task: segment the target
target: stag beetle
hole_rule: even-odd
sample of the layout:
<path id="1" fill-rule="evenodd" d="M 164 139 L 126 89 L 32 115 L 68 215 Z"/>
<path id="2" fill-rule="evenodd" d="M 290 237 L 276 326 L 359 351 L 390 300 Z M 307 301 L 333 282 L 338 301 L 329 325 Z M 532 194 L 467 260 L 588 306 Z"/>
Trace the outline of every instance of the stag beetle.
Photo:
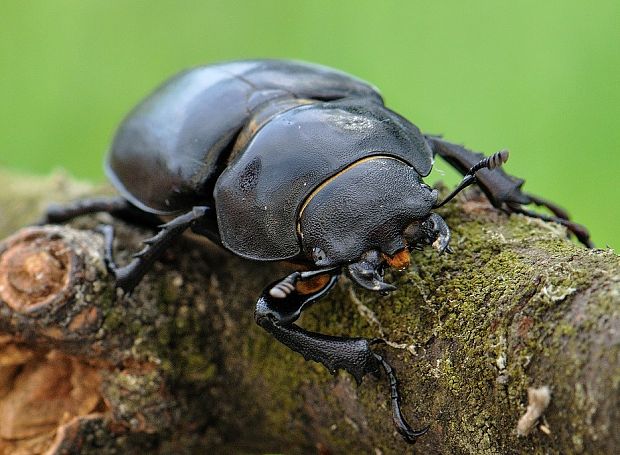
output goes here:
<path id="1" fill-rule="evenodd" d="M 450 231 L 442 218 L 433 212 L 469 184 L 477 183 L 494 206 L 508 213 L 519 213 L 564 224 L 584 244 L 591 246 L 586 228 L 570 221 L 565 211 L 550 202 L 520 191 L 524 181 L 508 175 L 499 168 L 508 158 L 506 150 L 487 158 L 434 135 L 423 135 L 417 127 L 385 106 L 378 90 L 368 83 L 331 68 L 300 62 L 273 60 L 247 60 L 197 67 L 174 76 L 138 105 L 123 121 L 115 136 L 106 161 L 107 176 L 120 193 L 120 197 L 79 201 L 69 205 L 49 207 L 44 222 L 61 222 L 86 213 L 106 211 L 116 215 L 130 214 L 168 219 L 127 266 L 117 267 L 112 258 L 113 230 L 105 225 L 107 263 L 119 287 L 129 293 L 173 240 L 189 228 L 243 258 L 260 261 L 291 261 L 301 265 L 300 270 L 270 284 L 258 299 L 255 311 L 256 322 L 289 348 L 333 371 L 344 368 L 359 382 L 365 374 L 385 371 L 389 383 L 394 424 L 406 441 L 412 443 L 429 428 L 413 431 L 401 414 L 396 375 L 385 359 L 371 349 L 371 340 L 330 336 L 305 331 L 294 323 L 304 309 L 331 289 L 344 269 L 355 283 L 372 291 L 387 292 L 395 288 L 382 280 L 384 267 L 403 267 L 409 263 L 410 251 L 432 244 L 440 253 L 449 249 Z M 465 175 L 463 181 L 440 203 L 437 192 L 422 181 L 430 172 L 437 154 Z M 522 207 L 531 203 L 547 207 L 555 216 L 542 215 Z"/>

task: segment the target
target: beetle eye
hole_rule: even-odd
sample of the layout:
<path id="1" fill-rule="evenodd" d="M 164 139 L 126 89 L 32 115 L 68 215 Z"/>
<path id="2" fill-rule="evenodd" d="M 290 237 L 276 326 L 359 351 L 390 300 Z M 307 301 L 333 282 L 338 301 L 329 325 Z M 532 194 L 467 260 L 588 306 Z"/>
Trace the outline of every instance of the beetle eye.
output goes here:
<path id="1" fill-rule="evenodd" d="M 312 249 L 312 255 L 313 259 L 317 265 L 321 265 L 325 264 L 327 257 L 325 253 L 322 249 L 316 247 Z"/>

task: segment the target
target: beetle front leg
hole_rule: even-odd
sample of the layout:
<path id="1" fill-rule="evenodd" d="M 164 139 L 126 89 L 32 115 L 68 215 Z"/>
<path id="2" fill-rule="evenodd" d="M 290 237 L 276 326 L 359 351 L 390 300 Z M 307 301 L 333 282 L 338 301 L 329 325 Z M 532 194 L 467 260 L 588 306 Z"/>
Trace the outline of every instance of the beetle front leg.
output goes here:
<path id="1" fill-rule="evenodd" d="M 585 227 L 570 220 L 566 211 L 555 204 L 542 198 L 524 192 L 520 189 L 524 183 L 523 179 L 516 178 L 506 173 L 500 167 L 492 170 L 479 170 L 476 174 L 476 181 L 493 206 L 508 213 L 520 213 L 530 217 L 559 223 L 565 226 L 581 243 L 590 248 L 594 246 L 590 239 L 588 231 Z M 448 142 L 438 136 L 424 135 L 435 155 L 439 155 L 462 174 L 466 174 L 471 167 L 484 158 L 484 154 L 473 152 L 460 145 Z M 530 204 L 542 206 L 550 210 L 555 216 L 540 214 L 522 207 Z"/>
<path id="2" fill-rule="evenodd" d="M 397 379 L 393 369 L 384 358 L 371 350 L 371 345 L 379 340 L 372 342 L 363 338 L 350 338 L 326 335 L 307 331 L 293 323 L 305 308 L 328 292 L 335 284 L 340 273 L 339 269 L 326 269 L 312 272 L 296 272 L 268 286 L 263 293 L 256 304 L 255 317 L 256 322 L 279 341 L 305 358 L 322 364 L 334 375 L 340 368 L 350 373 L 359 384 L 368 373 L 378 376 L 382 368 L 385 372 L 389 382 L 393 421 L 397 430 L 408 443 L 414 443 L 417 438 L 428 431 L 428 427 L 416 431 L 412 429 L 403 417 L 400 407 L 400 398 Z M 323 286 L 308 293 L 301 292 L 300 285 L 305 280 L 319 278 L 328 274 L 329 278 Z"/>

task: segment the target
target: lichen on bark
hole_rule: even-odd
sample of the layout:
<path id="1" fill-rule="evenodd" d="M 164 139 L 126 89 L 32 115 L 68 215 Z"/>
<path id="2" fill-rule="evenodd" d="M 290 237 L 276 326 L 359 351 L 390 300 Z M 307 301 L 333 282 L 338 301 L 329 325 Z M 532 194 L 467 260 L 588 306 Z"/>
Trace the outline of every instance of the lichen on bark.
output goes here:
<path id="1" fill-rule="evenodd" d="M 321 365 L 304 361 L 261 331 L 253 322 L 253 303 L 263 287 L 284 273 L 281 266 L 246 262 L 212 246 L 198 247 L 193 239 L 183 239 L 158 263 L 131 297 L 116 294 L 103 266 L 96 269 L 98 288 L 76 294 L 63 310 L 65 318 L 20 319 L 0 301 L 0 329 L 28 352 L 58 351 L 74 362 L 93 368 L 98 373 L 100 401 L 83 416 L 50 432 L 47 449 L 58 453 L 78 446 L 82 453 L 137 453 L 146 449 L 151 453 L 241 452 L 332 453 L 506 453 L 612 453 L 619 450 L 620 401 L 620 260 L 612 250 L 587 250 L 567 240 L 563 227 L 496 211 L 474 191 L 441 211 L 452 231 L 454 254 L 439 256 L 432 250 L 415 253 L 412 264 L 405 272 L 393 272 L 386 278 L 399 286 L 397 291 L 384 298 L 341 281 L 328 297 L 314 306 L 300 320 L 305 328 L 326 333 L 385 338 L 388 344 L 379 348 L 399 372 L 405 412 L 413 426 L 431 425 L 430 431 L 411 449 L 395 435 L 390 419 L 385 379 L 366 378 L 359 388 L 345 372 L 332 377 Z M 36 219 L 48 203 L 110 190 L 79 184 L 61 175 L 46 179 L 0 173 L 4 191 L 0 196 L 0 239 Z M 101 239 L 92 229 L 99 223 L 115 222 L 119 262 L 127 259 L 149 233 L 103 214 L 76 220 L 69 225 L 93 239 L 92 260 L 101 261 Z M 550 387 L 551 402 L 528 436 L 517 436 L 517 421 L 526 412 L 528 387 Z M 77 317 L 84 308 L 95 308 L 100 317 L 76 338 L 48 337 L 50 329 L 69 330 L 68 316 Z"/>

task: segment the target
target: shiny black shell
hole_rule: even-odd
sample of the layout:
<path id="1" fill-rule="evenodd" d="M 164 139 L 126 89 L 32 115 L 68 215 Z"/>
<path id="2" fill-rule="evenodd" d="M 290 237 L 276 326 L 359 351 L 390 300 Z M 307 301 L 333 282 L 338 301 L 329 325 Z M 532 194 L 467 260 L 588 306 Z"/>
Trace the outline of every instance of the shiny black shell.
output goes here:
<path id="1" fill-rule="evenodd" d="M 113 184 L 130 202 L 145 211 L 158 214 L 175 214 L 211 199 L 215 180 L 226 165 L 226 154 L 230 152 L 238 133 L 249 121 L 255 110 L 271 100 L 283 97 L 329 100 L 347 97 L 358 97 L 381 100 L 375 88 L 368 84 L 339 71 L 313 64 L 275 60 L 250 60 L 224 63 L 194 68 L 180 73 L 167 81 L 133 109 L 120 125 L 111 145 L 106 163 L 106 173 Z"/>
<path id="2" fill-rule="evenodd" d="M 236 158 L 223 172 L 216 183 L 215 194 L 219 229 L 222 242 L 227 248 L 244 257 L 273 260 L 290 258 L 301 252 L 296 227 L 299 210 L 306 197 L 319 185 L 352 163 L 372 155 L 388 155 L 396 157 L 409 164 L 421 175 L 427 175 L 432 166 L 431 153 L 415 153 L 420 149 L 425 152 L 425 142 L 417 128 L 379 103 L 362 97 L 300 106 L 282 113 L 264 125 Z M 368 189 L 358 188 L 362 193 Z"/>
<path id="3" fill-rule="evenodd" d="M 307 196 L 319 185 L 354 162 L 372 155 L 391 155 L 410 165 L 421 176 L 427 176 L 432 166 L 432 152 L 417 127 L 385 107 L 379 93 L 371 85 L 338 71 L 312 64 L 274 60 L 253 60 L 227 63 L 196 68 L 175 76 L 137 106 L 119 127 L 108 156 L 107 171 L 110 180 L 131 203 L 150 213 L 170 215 L 186 211 L 196 205 L 215 204 L 219 237 L 224 246 L 238 255 L 259 260 L 275 260 L 291 258 L 300 254 L 301 249 L 296 226 L 300 208 Z"/>

